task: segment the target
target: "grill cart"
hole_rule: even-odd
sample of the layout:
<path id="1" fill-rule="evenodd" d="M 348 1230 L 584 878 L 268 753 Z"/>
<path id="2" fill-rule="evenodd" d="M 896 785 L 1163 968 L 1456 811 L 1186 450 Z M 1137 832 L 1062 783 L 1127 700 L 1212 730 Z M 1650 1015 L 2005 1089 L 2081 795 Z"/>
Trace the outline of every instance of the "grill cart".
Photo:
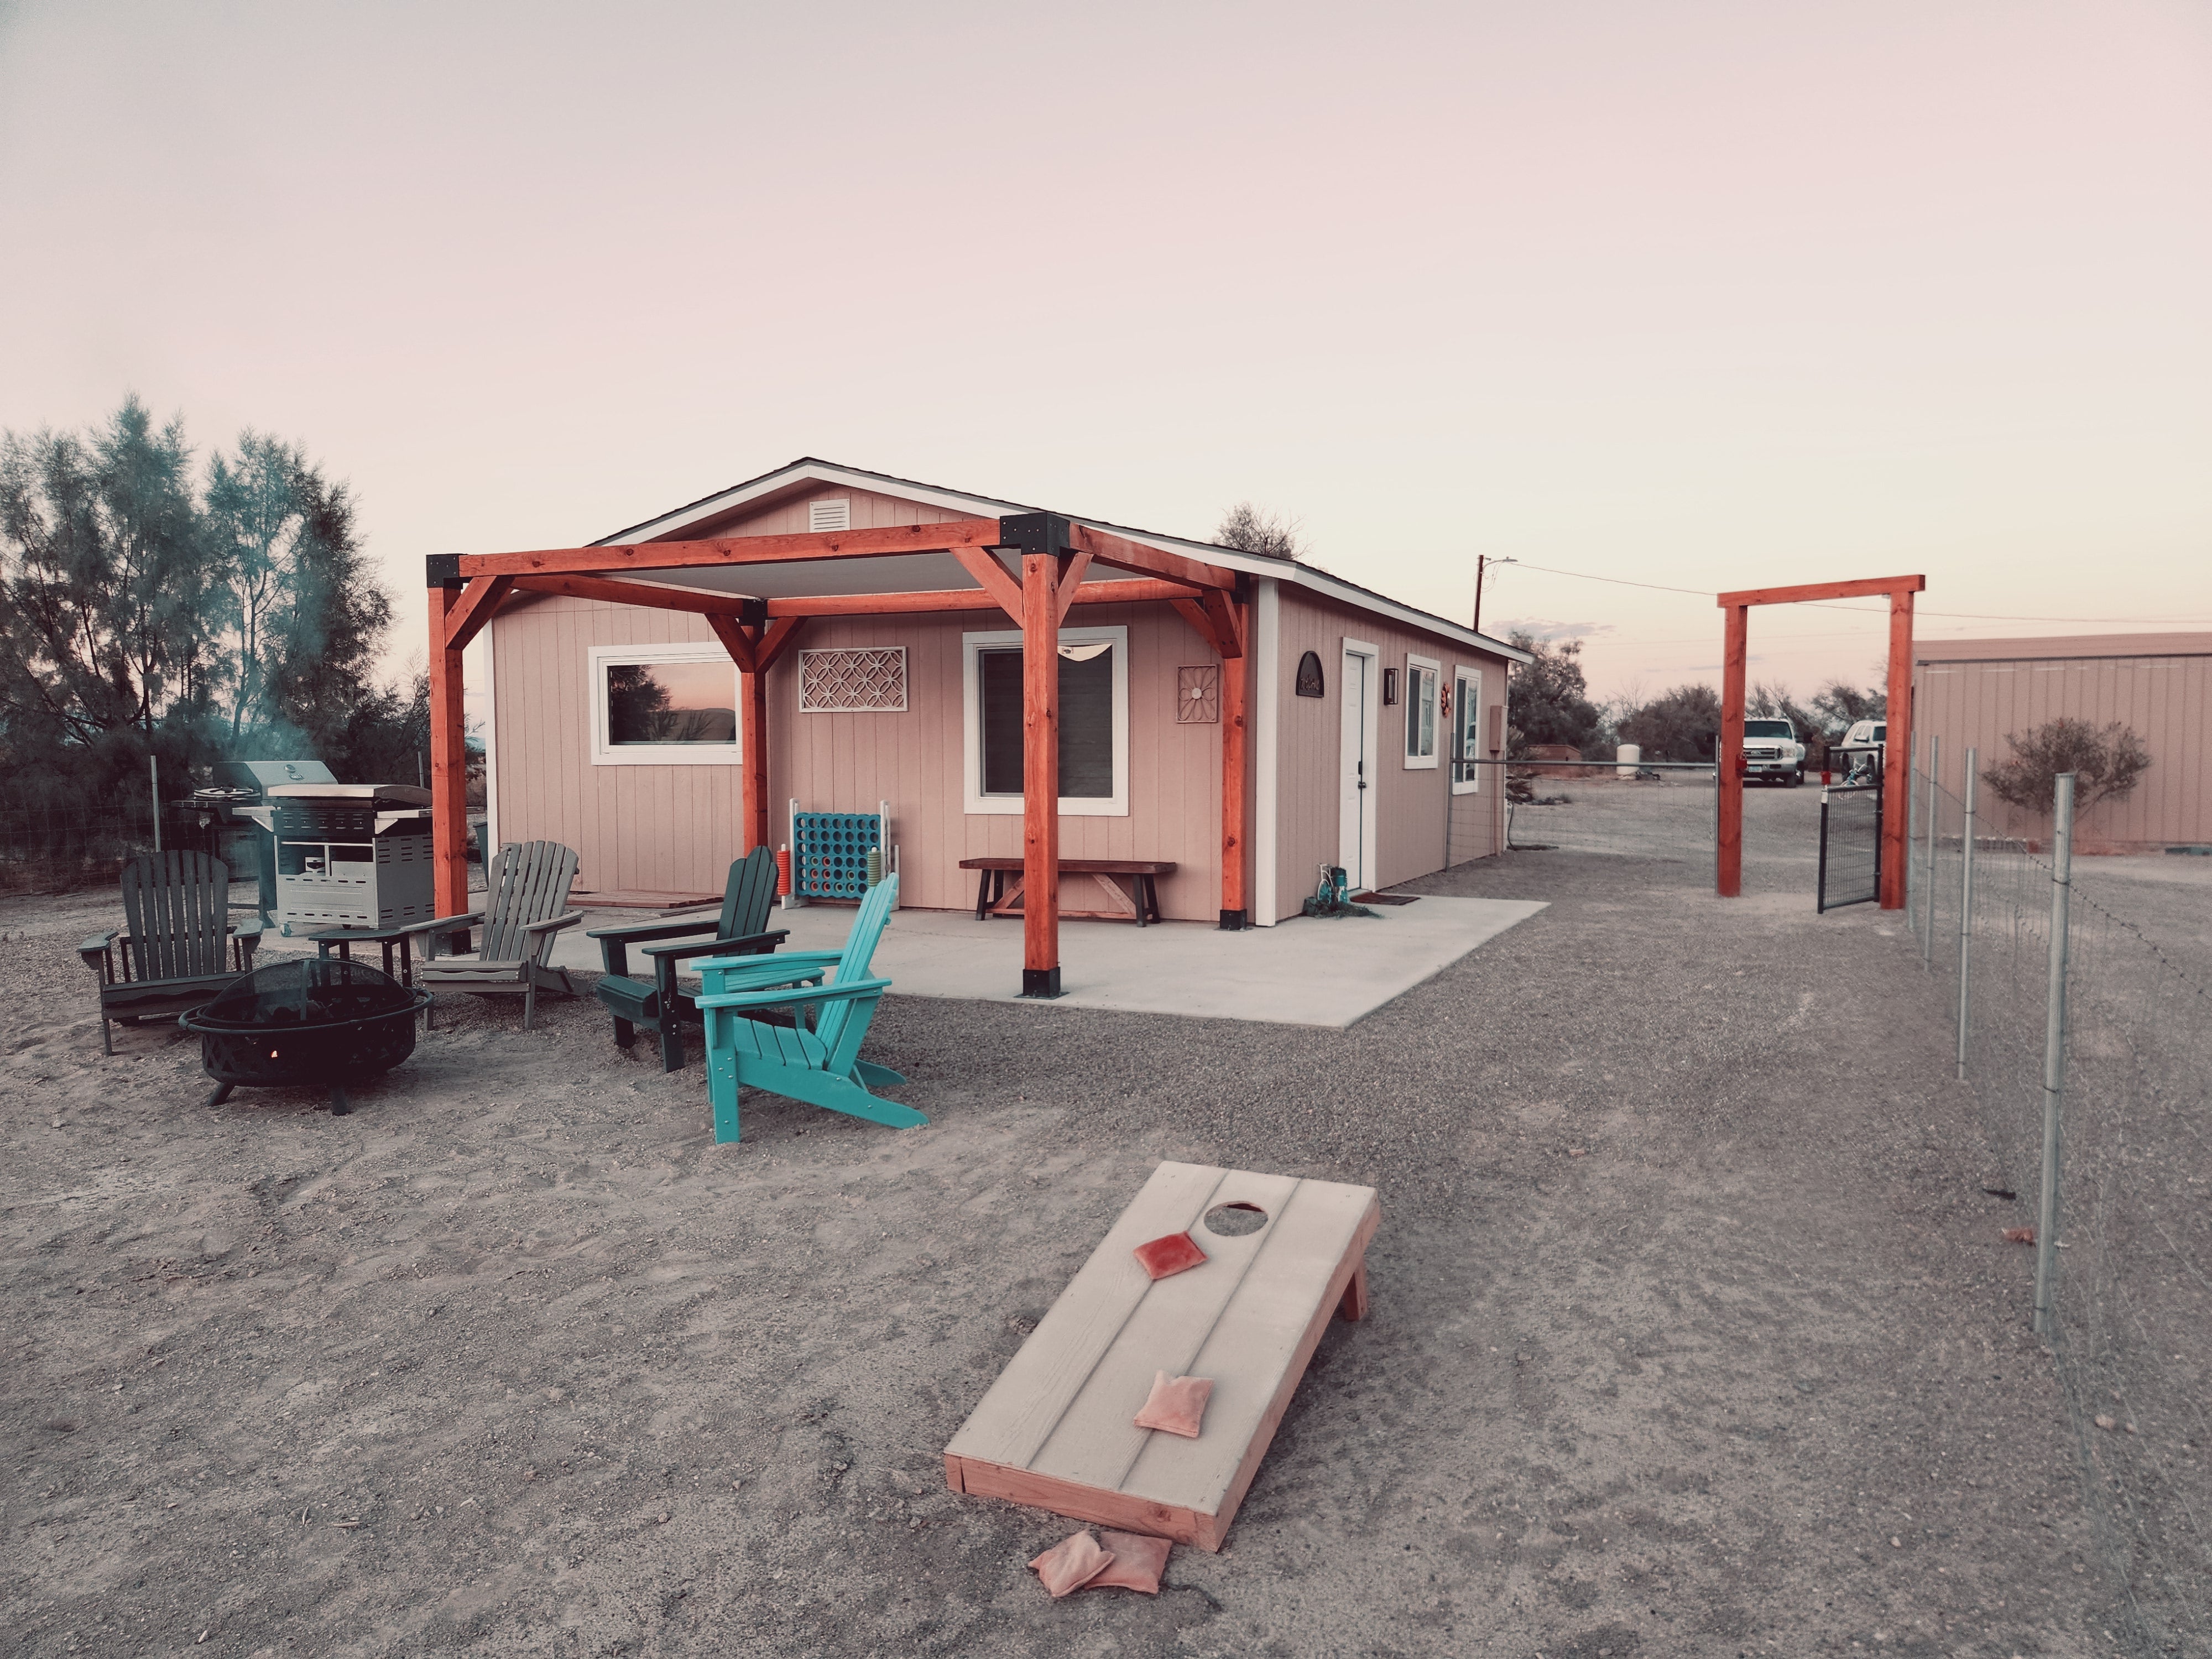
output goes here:
<path id="1" fill-rule="evenodd" d="M 272 920 L 283 936 L 345 927 L 374 931 L 434 920 L 430 792 L 416 787 L 307 782 L 275 785 L 267 789 L 264 804 L 243 811 L 271 832 L 275 850 L 276 906 Z"/>

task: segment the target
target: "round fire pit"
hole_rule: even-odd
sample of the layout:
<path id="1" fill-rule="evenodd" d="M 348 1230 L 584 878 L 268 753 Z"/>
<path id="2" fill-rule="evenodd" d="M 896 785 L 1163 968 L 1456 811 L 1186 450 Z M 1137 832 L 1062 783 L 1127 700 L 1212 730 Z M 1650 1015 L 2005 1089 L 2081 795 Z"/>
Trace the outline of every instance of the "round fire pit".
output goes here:
<path id="1" fill-rule="evenodd" d="M 204 1070 L 218 1083 L 207 1104 L 219 1104 L 238 1086 L 327 1087 L 334 1115 L 349 1111 L 345 1085 L 374 1079 L 408 1058 L 415 1044 L 415 1017 L 433 1000 L 427 989 L 408 988 L 374 968 L 341 959 L 314 957 L 275 963 L 238 978 L 204 1007 L 179 1016 L 179 1025 L 202 1038 Z"/>

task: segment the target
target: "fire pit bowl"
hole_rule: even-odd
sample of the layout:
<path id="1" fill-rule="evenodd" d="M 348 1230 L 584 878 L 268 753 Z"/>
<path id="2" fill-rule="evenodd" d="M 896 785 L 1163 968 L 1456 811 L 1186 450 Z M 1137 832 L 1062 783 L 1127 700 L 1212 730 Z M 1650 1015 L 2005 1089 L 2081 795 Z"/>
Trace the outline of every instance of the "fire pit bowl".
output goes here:
<path id="1" fill-rule="evenodd" d="M 238 1085 L 327 1087 L 334 1115 L 349 1111 L 345 1085 L 373 1079 L 404 1060 L 416 1045 L 415 1017 L 433 1000 L 428 989 L 407 988 L 375 969 L 342 959 L 313 957 L 271 963 L 236 979 L 204 1007 L 179 1016 L 179 1024 L 201 1036 L 204 1069 L 218 1085 L 206 1103 L 221 1104 Z"/>

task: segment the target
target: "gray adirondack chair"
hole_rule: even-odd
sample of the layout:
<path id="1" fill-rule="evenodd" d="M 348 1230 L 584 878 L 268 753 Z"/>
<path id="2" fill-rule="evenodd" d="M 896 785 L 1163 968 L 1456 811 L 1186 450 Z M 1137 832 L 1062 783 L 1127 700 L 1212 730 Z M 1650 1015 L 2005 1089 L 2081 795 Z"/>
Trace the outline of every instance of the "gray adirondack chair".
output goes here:
<path id="1" fill-rule="evenodd" d="M 426 939 L 425 960 L 416 970 L 416 982 L 435 992 L 461 991 L 477 994 L 521 994 L 525 1000 L 524 1030 L 532 1029 L 537 993 L 542 988 L 574 997 L 579 994 L 566 971 L 547 960 L 556 933 L 582 921 L 582 913 L 566 909 L 579 861 L 575 851 L 558 842 L 511 843 L 501 849 L 489 876 L 484 905 L 479 909 L 434 920 L 412 931 Z M 431 960 L 438 939 L 458 929 L 482 924 L 481 948 L 474 954 Z"/>
<path id="2" fill-rule="evenodd" d="M 701 1018 L 694 1000 L 678 988 L 678 964 L 702 957 L 757 957 L 772 953 L 789 930 L 763 931 L 775 896 L 777 872 L 773 854 L 762 845 L 730 866 L 719 918 L 665 919 L 592 930 L 586 935 L 600 942 L 605 971 L 593 993 L 612 1014 L 616 1043 L 628 1050 L 639 1027 L 658 1036 L 664 1073 L 679 1070 L 685 1061 L 678 1020 Z M 651 981 L 629 976 L 627 951 L 636 945 L 653 965 Z"/>
<path id="3" fill-rule="evenodd" d="M 127 926 L 88 939 L 79 948 L 80 957 L 99 978 L 103 1053 L 112 1054 L 111 1022 L 176 1015 L 205 1005 L 239 974 L 249 971 L 263 932 L 258 921 L 235 928 L 228 915 L 229 872 L 223 861 L 198 852 L 173 850 L 128 861 L 121 868 L 121 893 Z"/>

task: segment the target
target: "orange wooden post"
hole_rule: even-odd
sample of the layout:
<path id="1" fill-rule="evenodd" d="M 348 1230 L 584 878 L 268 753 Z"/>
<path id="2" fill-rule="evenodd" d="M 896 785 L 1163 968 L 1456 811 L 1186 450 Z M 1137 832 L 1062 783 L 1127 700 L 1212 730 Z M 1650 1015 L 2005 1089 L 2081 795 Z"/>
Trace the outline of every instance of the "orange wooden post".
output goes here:
<path id="1" fill-rule="evenodd" d="M 1055 551 L 1024 551 L 1023 557 L 1024 743 L 1024 997 L 1055 998 L 1061 994 L 1058 935 L 1058 796 L 1059 559 Z M 1052 515 L 1043 515 L 1048 531 Z"/>
<path id="2" fill-rule="evenodd" d="M 467 763 L 464 710 L 463 652 L 451 639 L 450 614 L 463 595 L 463 586 L 459 580 L 433 580 L 428 586 L 428 702 L 433 847 L 433 906 L 438 915 L 456 915 L 468 911 L 467 827 L 465 802 Z M 458 560 L 434 560 L 430 574 L 441 578 L 445 563 L 458 566 Z"/>
<path id="3" fill-rule="evenodd" d="M 742 781 L 742 823 L 749 848 L 770 845 L 768 743 L 766 673 L 740 672 Z"/>
<path id="4" fill-rule="evenodd" d="M 1910 588 L 1890 593 L 1889 660 L 1887 699 L 1881 858 L 1878 889 L 1880 909 L 1902 909 L 1906 902 L 1912 703 L 1913 597 Z"/>
<path id="5" fill-rule="evenodd" d="M 1223 774 L 1222 835 L 1222 893 L 1219 925 L 1223 930 L 1242 930 L 1249 925 L 1249 906 L 1248 868 L 1249 808 L 1248 780 L 1249 656 L 1242 647 L 1249 635 L 1249 607 L 1232 602 L 1228 611 L 1236 637 L 1224 642 L 1236 647 L 1235 654 L 1224 654 L 1221 665 L 1220 704 Z"/>
<path id="6" fill-rule="evenodd" d="M 1726 617 L 1721 728 L 1717 751 L 1717 812 L 1716 890 L 1718 896 L 1741 896 L 1743 808 L 1741 760 L 1745 720 L 1747 606 L 1739 604 L 1728 606 Z"/>

